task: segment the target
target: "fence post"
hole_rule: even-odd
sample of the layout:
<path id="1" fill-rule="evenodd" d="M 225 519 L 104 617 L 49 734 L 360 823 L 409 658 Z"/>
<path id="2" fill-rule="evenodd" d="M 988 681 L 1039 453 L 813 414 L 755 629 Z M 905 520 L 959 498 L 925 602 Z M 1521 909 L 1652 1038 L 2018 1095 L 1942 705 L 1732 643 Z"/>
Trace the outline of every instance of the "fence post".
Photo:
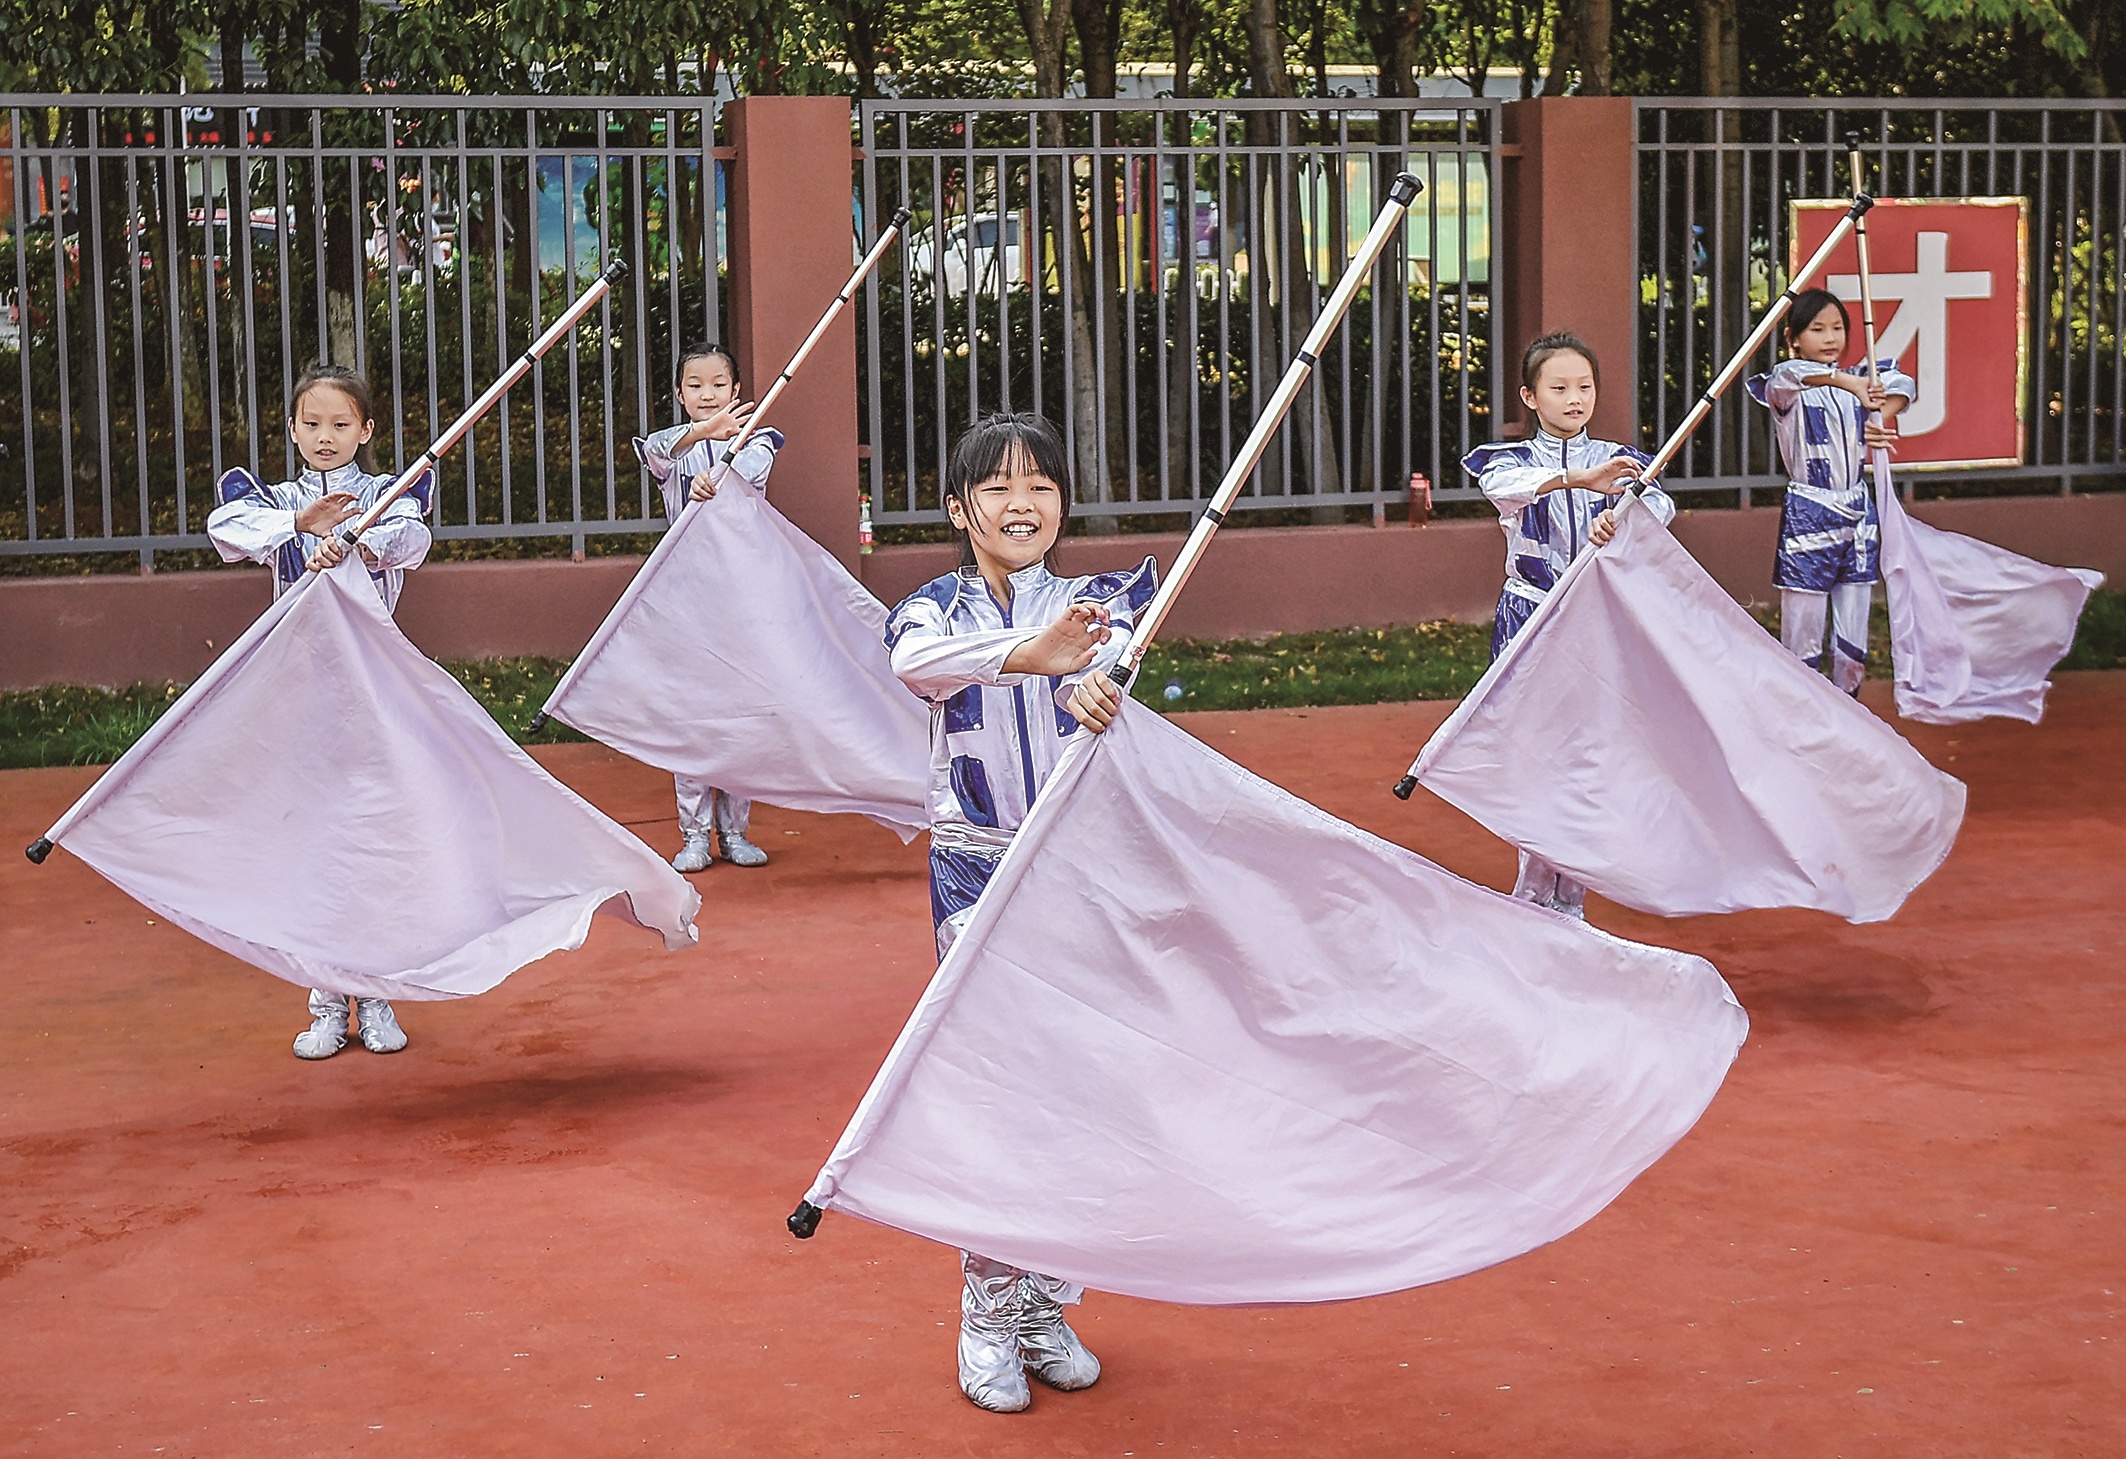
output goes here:
<path id="1" fill-rule="evenodd" d="M 1504 161 L 1500 221 L 1505 233 L 1507 276 L 1505 326 L 1497 346 L 1505 357 L 1506 420 L 1519 422 L 1524 434 L 1534 430 L 1534 420 L 1519 404 L 1518 356 L 1530 338 L 1566 328 L 1584 337 L 1604 365 L 1604 376 L 1591 431 L 1600 437 L 1636 444 L 1635 348 L 1639 297 L 1634 272 L 1634 201 L 1637 187 L 1633 101 L 1627 97 L 1544 97 L 1503 106 Z"/>
<path id="2" fill-rule="evenodd" d="M 728 202 L 729 315 L 748 399 L 763 394 L 846 281 L 857 256 L 852 233 L 853 192 L 851 114 L 846 98 L 753 95 L 723 108 L 735 157 Z M 855 572 L 858 566 L 858 413 L 854 310 L 846 310 L 778 402 L 772 422 L 788 439 L 771 480 L 771 496 L 781 512 Z"/>

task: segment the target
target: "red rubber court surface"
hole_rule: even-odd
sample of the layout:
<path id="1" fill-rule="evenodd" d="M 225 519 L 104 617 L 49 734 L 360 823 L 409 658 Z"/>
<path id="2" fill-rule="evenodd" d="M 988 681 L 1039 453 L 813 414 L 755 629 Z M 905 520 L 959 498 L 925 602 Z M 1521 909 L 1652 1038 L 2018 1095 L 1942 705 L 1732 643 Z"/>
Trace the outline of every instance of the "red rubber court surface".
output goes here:
<path id="1" fill-rule="evenodd" d="M 34 869 L 13 851 L 45 828 L 94 771 L 0 775 L 0 1398 L 0 1451 L 36 1455 L 1425 1455 L 2114 1456 L 2126 1452 L 2121 1175 L 2126 898 L 2126 676 L 2065 676 L 2044 726 L 1907 727 L 1927 754 L 1971 783 L 1971 813 L 1953 857 L 1892 923 L 1856 928 L 1818 914 L 1766 913 L 1665 923 L 1596 905 L 1598 923 L 1712 957 L 1753 1015 L 1751 1040 L 1702 1125 L 1585 1229 L 1522 1259 L 1450 1284 L 1336 1307 L 1206 1311 L 1091 1295 L 1078 1325 L 1107 1367 L 1100 1386 L 1006 1418 L 973 1411 L 955 1388 L 956 1258 L 930 1243 L 831 1213 L 809 1244 L 782 1229 L 932 970 L 922 854 L 865 822 L 762 810 L 755 828 L 774 865 L 705 873 L 702 946 L 667 956 L 642 932 L 604 919 L 585 951 L 546 959 L 480 999 L 400 1006 L 411 1049 L 303 1065 L 289 1053 L 304 994 L 158 923 L 63 852 Z M 1511 852 L 1438 802 L 1397 803 L 1386 793 L 1443 704 L 1195 716 L 1189 729 L 1299 793 L 1494 886 L 1509 881 Z M 675 838 L 669 780 L 592 745 L 542 752 L 559 774 L 666 852 Z"/>

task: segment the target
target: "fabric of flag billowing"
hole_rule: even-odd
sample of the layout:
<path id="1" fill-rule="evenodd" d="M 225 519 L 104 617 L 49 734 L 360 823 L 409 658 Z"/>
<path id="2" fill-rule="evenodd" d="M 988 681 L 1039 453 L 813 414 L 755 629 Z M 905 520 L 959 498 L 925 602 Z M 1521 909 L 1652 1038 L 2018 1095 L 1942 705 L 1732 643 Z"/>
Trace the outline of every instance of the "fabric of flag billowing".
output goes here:
<path id="1" fill-rule="evenodd" d="M 642 842 L 552 777 L 508 738 L 458 683 L 401 635 L 355 554 L 334 569 L 311 575 L 278 599 L 47 834 L 143 905 L 229 953 L 301 986 L 386 999 L 434 1000 L 481 993 L 546 953 L 581 946 L 595 912 L 609 911 L 659 934 L 669 951 L 692 944 L 699 893 Z"/>
<path id="2" fill-rule="evenodd" d="M 1523 1254 L 1584 1224 L 1687 1132 L 1712 1100 L 1746 1033 L 1746 1017 L 1715 969 L 1701 958 L 1631 943 L 1464 881 L 1259 779 L 1142 707 L 1130 703 L 1103 737 L 1080 736 L 1055 770 L 808 1196 L 811 1202 L 1105 1291 L 1194 1304 L 1302 1303 L 1357 1298 L 1455 1277 Z"/>
<path id="3" fill-rule="evenodd" d="M 1553 594 L 1423 749 L 1411 770 L 1423 784 L 1498 835 L 1620 904 L 1670 916 L 1789 906 L 1821 909 L 1860 923 L 1888 918 L 1949 853 L 1962 818 L 1966 791 L 1882 721 L 1788 652 L 1725 593 L 1633 496 L 1620 507 L 1614 540 L 1577 558 Z"/>
<path id="4" fill-rule="evenodd" d="M 774 509 L 761 494 L 734 477 L 713 499 L 686 507 L 549 698 L 545 713 L 643 762 L 710 783 L 732 794 L 801 811 L 863 813 L 909 840 L 928 824 L 929 710 L 894 676 L 883 639 L 887 610 L 827 552 Z"/>
<path id="5" fill-rule="evenodd" d="M 1874 458 L 1883 573 L 1889 610 L 1897 710 L 1905 718 L 1934 723 L 1957 723 L 1994 715 L 2036 723 L 2042 716 L 2051 670 L 2069 651 L 2087 595 L 2105 579 L 2090 569 L 2052 567 L 1968 536 L 1933 527 L 1907 515 L 1897 496 L 1887 452 L 1878 450 Z"/>

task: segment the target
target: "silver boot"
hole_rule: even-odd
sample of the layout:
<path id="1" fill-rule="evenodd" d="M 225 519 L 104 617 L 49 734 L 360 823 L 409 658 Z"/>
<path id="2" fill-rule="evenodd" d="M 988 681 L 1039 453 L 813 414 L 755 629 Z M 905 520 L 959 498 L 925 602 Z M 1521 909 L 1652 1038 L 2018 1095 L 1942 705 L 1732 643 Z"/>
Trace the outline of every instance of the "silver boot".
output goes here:
<path id="1" fill-rule="evenodd" d="M 963 1251 L 962 1323 L 958 1345 L 959 1382 L 965 1397 L 985 1410 L 1002 1413 L 1019 1412 L 1030 1406 L 1031 1395 L 1021 1355 L 1021 1316 L 1024 1299 L 1023 1272 L 1003 1264 Z"/>
<path id="2" fill-rule="evenodd" d="M 1059 1279 L 1029 1272 L 1021 1281 L 1023 1299 L 1019 1340 L 1024 1367 L 1048 1386 L 1067 1392 L 1091 1387 L 1100 1377 L 1100 1364 L 1066 1322 L 1062 1293 L 1075 1290 Z"/>
<path id="3" fill-rule="evenodd" d="M 746 868 L 765 866 L 769 859 L 767 853 L 749 840 L 742 831 L 718 832 L 718 838 L 721 856 L 735 866 Z"/>
<path id="4" fill-rule="evenodd" d="M 320 1060 L 334 1056 L 345 1046 L 349 1019 L 348 1003 L 344 995 L 314 989 L 309 993 L 308 1007 L 313 1019 L 312 1026 L 296 1037 L 292 1048 L 297 1057 L 309 1060 Z"/>
<path id="5" fill-rule="evenodd" d="M 674 857 L 671 863 L 674 869 L 682 873 L 695 873 L 707 870 L 713 861 L 713 849 L 710 833 L 705 830 L 686 830 L 682 848 Z"/>
<path id="6" fill-rule="evenodd" d="M 388 1054 L 403 1050 L 409 1041 L 398 1023 L 393 1008 L 387 1000 L 374 998 L 356 999 L 357 1026 L 360 1039 L 366 1049 L 373 1053 Z"/>

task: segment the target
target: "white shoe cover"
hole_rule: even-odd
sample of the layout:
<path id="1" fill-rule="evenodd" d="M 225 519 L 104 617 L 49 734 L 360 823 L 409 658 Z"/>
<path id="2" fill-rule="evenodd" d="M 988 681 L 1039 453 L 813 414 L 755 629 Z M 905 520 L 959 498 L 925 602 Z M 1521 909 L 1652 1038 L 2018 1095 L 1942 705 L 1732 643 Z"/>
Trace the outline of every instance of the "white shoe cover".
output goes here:
<path id="1" fill-rule="evenodd" d="M 766 865 L 769 859 L 768 854 L 739 832 L 719 833 L 721 855 L 724 859 L 739 867 L 752 868 Z"/>
<path id="2" fill-rule="evenodd" d="M 1017 1269 L 963 1252 L 962 1324 L 958 1344 L 958 1367 L 961 1390 L 969 1400 L 987 1411 L 1003 1413 L 1020 1412 L 1030 1406 L 1031 1394 L 1020 1350 L 1020 1328 L 1023 1297 L 1021 1274 Z"/>
<path id="3" fill-rule="evenodd" d="M 297 1057 L 308 1060 L 322 1060 L 336 1055 L 345 1045 L 349 1019 L 348 1003 L 345 996 L 320 990 L 311 990 L 308 1006 L 313 1018 L 312 1026 L 297 1036 L 293 1044 L 293 1050 Z"/>
<path id="4" fill-rule="evenodd" d="M 687 832 L 682 849 L 673 858 L 671 864 L 675 870 L 685 874 L 706 871 L 712 863 L 713 853 L 710 835 L 706 832 Z"/>
<path id="5" fill-rule="evenodd" d="M 385 999 L 357 999 L 356 1004 L 359 1035 L 364 1047 L 372 1053 L 387 1054 L 404 1050 L 409 1040 L 398 1023 L 392 1005 Z"/>
<path id="6" fill-rule="evenodd" d="M 1102 1371 L 1099 1362 L 1066 1322 L 1064 1308 L 1049 1285 L 1055 1280 L 1031 1272 L 1023 1279 L 1024 1301 L 1019 1333 L 1020 1350 L 1025 1368 L 1048 1386 L 1065 1391 L 1085 1389 L 1096 1383 Z"/>

